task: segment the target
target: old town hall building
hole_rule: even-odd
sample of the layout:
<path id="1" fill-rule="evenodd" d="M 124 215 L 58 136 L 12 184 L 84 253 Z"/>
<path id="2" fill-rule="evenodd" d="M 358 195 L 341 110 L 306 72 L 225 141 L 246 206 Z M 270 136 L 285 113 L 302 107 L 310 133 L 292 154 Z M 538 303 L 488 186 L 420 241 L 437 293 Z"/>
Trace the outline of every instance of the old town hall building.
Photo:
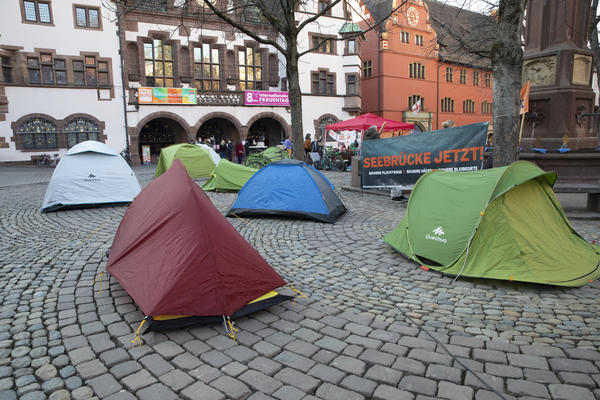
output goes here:
<path id="1" fill-rule="evenodd" d="M 468 29 L 479 24 L 481 18 L 489 18 L 483 15 L 464 10 L 436 1 L 410 0 L 393 12 L 401 3 L 396 0 L 365 0 L 365 12 L 371 21 L 376 21 L 392 13 L 386 22 L 365 34 L 366 40 L 361 44 L 362 72 L 362 112 L 369 112 L 391 119 L 414 123 L 422 131 L 441 129 L 444 121 L 452 120 L 457 126 L 492 120 L 492 73 L 489 61 L 463 51 L 452 35 L 443 34 L 443 27 L 453 27 L 459 35 L 461 29 Z M 413 113 L 413 106 L 418 102 L 419 107 Z M 360 26 L 366 28 L 368 24 L 364 23 Z"/>

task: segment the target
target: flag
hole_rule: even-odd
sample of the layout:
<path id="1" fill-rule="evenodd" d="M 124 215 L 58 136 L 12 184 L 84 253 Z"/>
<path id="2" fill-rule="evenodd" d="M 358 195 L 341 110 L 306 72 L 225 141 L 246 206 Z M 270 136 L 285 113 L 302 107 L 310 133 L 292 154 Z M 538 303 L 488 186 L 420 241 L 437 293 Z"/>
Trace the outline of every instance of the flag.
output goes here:
<path id="1" fill-rule="evenodd" d="M 524 114 L 529 112 L 529 97 L 530 85 L 530 81 L 526 81 L 528 82 L 521 88 L 520 93 L 520 115 Z"/>
<path id="2" fill-rule="evenodd" d="M 412 111 L 414 115 L 417 115 L 420 111 L 421 101 L 420 99 L 412 105 Z"/>

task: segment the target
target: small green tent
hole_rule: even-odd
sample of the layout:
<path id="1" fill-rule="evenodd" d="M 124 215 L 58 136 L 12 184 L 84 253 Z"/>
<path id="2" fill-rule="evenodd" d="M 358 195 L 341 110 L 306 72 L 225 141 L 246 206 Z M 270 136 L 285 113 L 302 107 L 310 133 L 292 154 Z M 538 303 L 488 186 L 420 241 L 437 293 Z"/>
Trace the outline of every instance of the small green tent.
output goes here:
<path id="1" fill-rule="evenodd" d="M 155 173 L 157 177 L 166 172 L 175 159 L 180 159 L 183 163 L 188 173 L 191 178 L 206 177 L 210 176 L 211 172 L 215 169 L 216 165 L 208 149 L 193 144 L 181 143 L 172 145 L 162 149 Z"/>
<path id="2" fill-rule="evenodd" d="M 384 236 L 384 241 L 414 261 L 433 269 L 452 275 L 522 281 L 563 286 L 581 286 L 600 277 L 600 247 L 588 243 L 573 230 L 552 189 L 557 177 L 554 172 L 546 173 L 531 162 L 519 161 L 509 166 L 479 171 L 461 172 L 432 171 L 422 176 L 416 184 L 410 197 L 405 216 L 394 231 Z"/>
<path id="3" fill-rule="evenodd" d="M 257 172 L 257 169 L 246 167 L 242 165 L 233 163 L 222 158 L 217 166 L 210 175 L 210 179 L 201 188 L 206 191 L 238 191 L 243 187 L 253 174 Z"/>

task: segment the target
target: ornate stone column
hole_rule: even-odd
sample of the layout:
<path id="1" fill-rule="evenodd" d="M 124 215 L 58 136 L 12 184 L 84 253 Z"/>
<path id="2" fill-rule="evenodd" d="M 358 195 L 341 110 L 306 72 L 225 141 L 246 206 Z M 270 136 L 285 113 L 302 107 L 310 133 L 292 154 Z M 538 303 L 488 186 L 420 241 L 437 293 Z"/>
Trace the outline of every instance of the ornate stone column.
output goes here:
<path id="1" fill-rule="evenodd" d="M 594 103 L 595 95 L 592 88 L 592 53 L 587 46 L 587 33 L 590 17 L 590 0 L 529 0 L 528 4 L 525 37 L 525 46 L 523 62 L 523 83 L 530 79 L 531 85 L 529 111 L 523 131 L 521 143 L 524 149 L 539 146 L 548 149 L 557 149 L 562 145 L 564 136 L 568 136 L 568 145 L 571 149 L 594 148 L 598 146 L 598 140 L 594 128 L 594 118 L 582 116 L 594 112 Z"/>

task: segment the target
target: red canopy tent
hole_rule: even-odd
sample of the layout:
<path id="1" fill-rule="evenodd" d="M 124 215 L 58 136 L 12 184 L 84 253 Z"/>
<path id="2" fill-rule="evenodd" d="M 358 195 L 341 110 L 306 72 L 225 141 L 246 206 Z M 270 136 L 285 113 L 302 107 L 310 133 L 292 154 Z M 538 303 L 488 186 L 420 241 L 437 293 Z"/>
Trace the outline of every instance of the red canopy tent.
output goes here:
<path id="1" fill-rule="evenodd" d="M 347 120 L 328 125 L 324 128 L 327 130 L 341 131 L 346 130 L 365 130 L 374 125 L 379 129 L 385 121 L 384 130 L 390 131 L 403 130 L 410 130 L 414 129 L 414 124 L 402 122 L 386 119 L 370 113 L 367 113 L 360 116 Z"/>

